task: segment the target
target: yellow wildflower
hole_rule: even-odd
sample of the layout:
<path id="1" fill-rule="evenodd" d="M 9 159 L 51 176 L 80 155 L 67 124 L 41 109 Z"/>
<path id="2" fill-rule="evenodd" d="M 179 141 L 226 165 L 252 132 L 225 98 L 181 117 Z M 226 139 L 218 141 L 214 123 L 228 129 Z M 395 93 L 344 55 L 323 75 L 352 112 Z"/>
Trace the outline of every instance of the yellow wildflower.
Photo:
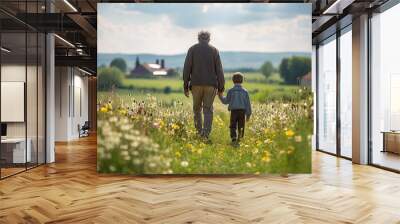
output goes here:
<path id="1" fill-rule="evenodd" d="M 100 109 L 100 113 L 101 112 L 105 113 L 109 111 L 108 110 L 106 107 L 101 107 Z"/>
<path id="2" fill-rule="evenodd" d="M 127 111 L 123 109 L 119 110 L 119 113 L 122 115 L 126 115 L 127 113 Z"/>
<path id="3" fill-rule="evenodd" d="M 270 162 L 270 157 L 266 155 L 262 157 L 262 161 L 267 162 L 267 163 Z"/>
<path id="4" fill-rule="evenodd" d="M 288 129 L 285 133 L 287 137 L 291 137 L 295 134 L 294 133 L 293 131 L 289 129 L 289 131 Z"/>
<path id="5" fill-rule="evenodd" d="M 175 129 L 179 129 L 179 125 L 178 125 L 174 123 L 171 125 L 172 129 L 177 130 Z"/>

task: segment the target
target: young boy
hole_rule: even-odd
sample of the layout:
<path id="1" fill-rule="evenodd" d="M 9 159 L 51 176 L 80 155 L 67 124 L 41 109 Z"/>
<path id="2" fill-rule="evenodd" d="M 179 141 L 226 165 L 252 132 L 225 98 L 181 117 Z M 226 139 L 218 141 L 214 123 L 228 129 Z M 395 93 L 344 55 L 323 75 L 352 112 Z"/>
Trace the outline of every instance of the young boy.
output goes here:
<path id="1" fill-rule="evenodd" d="M 233 144 L 237 143 L 244 135 L 245 119 L 248 121 L 250 118 L 252 112 L 251 110 L 251 106 L 248 92 L 241 85 L 243 81 L 243 73 L 237 72 L 232 75 L 232 80 L 234 84 L 234 87 L 228 90 L 226 98 L 221 91 L 218 95 L 220 99 L 223 104 L 229 104 L 228 109 L 231 113 L 230 120 L 230 134 Z"/>

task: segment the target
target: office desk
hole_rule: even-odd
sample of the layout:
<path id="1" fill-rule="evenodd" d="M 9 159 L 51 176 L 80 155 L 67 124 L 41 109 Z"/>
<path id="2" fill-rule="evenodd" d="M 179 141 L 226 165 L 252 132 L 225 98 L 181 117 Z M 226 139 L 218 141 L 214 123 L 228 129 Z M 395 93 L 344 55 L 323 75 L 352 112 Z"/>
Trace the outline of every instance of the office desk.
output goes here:
<path id="1" fill-rule="evenodd" d="M 6 163 L 11 163 L 18 164 L 22 163 L 31 162 L 31 148 L 32 142 L 30 138 L 28 138 L 25 143 L 25 138 L 4 138 L 6 139 L 1 139 L 1 148 L 2 152 L 1 153 L 2 159 L 6 159 Z M 25 146 L 26 142 L 28 143 L 25 152 Z"/>
<path id="2" fill-rule="evenodd" d="M 400 154 L 400 132 L 396 131 L 386 131 L 382 132 L 383 136 L 383 151 L 381 152 L 390 152 L 398 154 Z"/>

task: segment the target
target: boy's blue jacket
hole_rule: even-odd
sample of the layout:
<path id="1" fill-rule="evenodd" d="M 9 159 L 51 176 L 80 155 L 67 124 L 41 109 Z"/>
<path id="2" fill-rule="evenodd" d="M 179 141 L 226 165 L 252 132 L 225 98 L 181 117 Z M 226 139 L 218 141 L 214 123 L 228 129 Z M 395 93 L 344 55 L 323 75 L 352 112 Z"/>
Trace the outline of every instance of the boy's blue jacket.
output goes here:
<path id="1" fill-rule="evenodd" d="M 228 109 L 229 110 L 231 110 L 244 109 L 245 111 L 246 116 L 250 116 L 252 112 L 251 107 L 249 95 L 247 91 L 239 84 L 235 84 L 233 88 L 229 89 L 226 97 L 220 97 L 221 102 L 224 104 L 229 104 Z"/>

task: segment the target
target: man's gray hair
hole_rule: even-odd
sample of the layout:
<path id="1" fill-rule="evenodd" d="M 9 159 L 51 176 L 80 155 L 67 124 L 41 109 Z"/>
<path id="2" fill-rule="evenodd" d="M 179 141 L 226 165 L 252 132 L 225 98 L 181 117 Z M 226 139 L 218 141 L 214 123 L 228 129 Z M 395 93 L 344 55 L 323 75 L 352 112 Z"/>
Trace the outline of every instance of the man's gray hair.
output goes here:
<path id="1" fill-rule="evenodd" d="M 199 42 L 209 42 L 210 40 L 210 36 L 211 36 L 210 32 L 206 31 L 200 31 L 198 34 L 198 38 Z"/>

